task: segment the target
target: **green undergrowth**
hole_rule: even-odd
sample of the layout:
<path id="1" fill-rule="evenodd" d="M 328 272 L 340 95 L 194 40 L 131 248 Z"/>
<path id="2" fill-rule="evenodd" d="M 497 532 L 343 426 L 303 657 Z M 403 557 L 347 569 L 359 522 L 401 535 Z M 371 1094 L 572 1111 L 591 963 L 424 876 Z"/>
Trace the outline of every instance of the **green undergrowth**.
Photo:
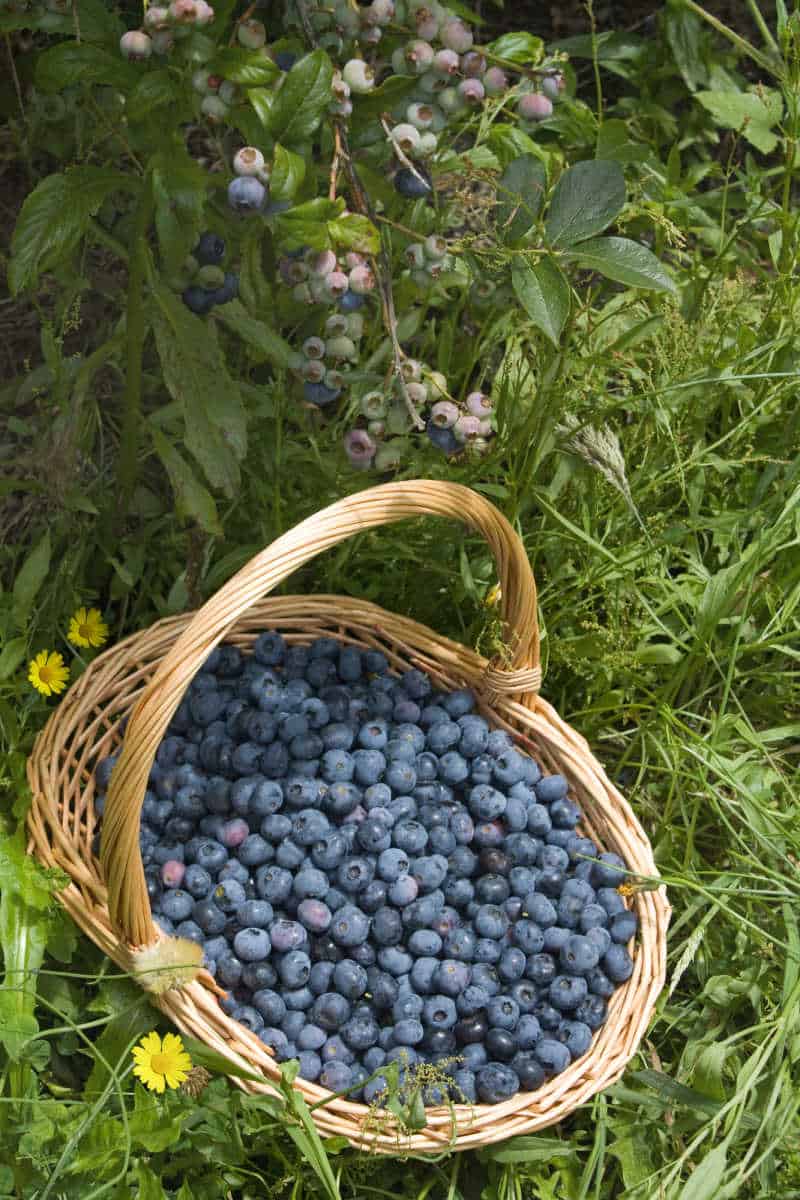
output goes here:
<path id="1" fill-rule="evenodd" d="M 649 1029 L 621 1079 L 556 1127 L 489 1148 L 425 1161 L 358 1154 L 338 1138 L 321 1140 L 288 1072 L 279 1096 L 254 1099 L 223 1078 L 215 1056 L 192 1050 L 212 1078 L 201 1094 L 152 1097 L 131 1076 L 131 1045 L 150 1028 L 168 1029 L 141 991 L 82 937 L 52 898 L 65 879 L 37 868 L 14 829 L 26 810 L 25 759 L 53 704 L 35 696 L 25 677 L 25 659 L 44 645 L 67 653 L 66 620 L 78 604 L 97 604 L 110 622 L 112 641 L 203 600 L 271 539 L 329 502 L 380 480 L 347 470 L 326 434 L 290 413 L 280 372 L 263 388 L 236 497 L 220 507 L 221 537 L 175 519 L 166 481 L 145 473 L 112 554 L 97 532 L 113 449 L 100 435 L 102 398 L 87 396 L 77 425 L 32 400 L 12 430 L 20 446 L 59 437 L 82 448 L 81 501 L 54 461 L 50 491 L 35 487 L 5 518 L 0 666 L 0 813 L 0 937 L 5 975 L 0 998 L 0 1195 L 29 1200 L 254 1200 L 265 1196 L 297 1200 L 790 1200 L 800 1197 L 800 823 L 797 761 L 800 738 L 800 437 L 794 125 L 788 98 L 784 149 L 769 154 L 688 99 L 732 70 L 735 48 L 698 28 L 683 44 L 673 17 L 662 42 L 636 53 L 622 33 L 600 42 L 597 77 L 623 93 L 606 110 L 647 168 L 637 174 L 638 204 L 650 215 L 678 286 L 678 300 L 626 290 L 593 294 L 593 277 L 558 350 L 518 318 L 499 314 L 481 331 L 479 353 L 494 367 L 498 430 L 488 456 L 465 464 L 425 452 L 395 476 L 445 478 L 473 485 L 506 512 L 524 540 L 538 584 L 545 697 L 584 735 L 643 823 L 672 904 L 667 980 Z M 473 646 L 496 648 L 500 628 L 488 596 L 496 581 L 487 546 L 458 528 L 429 519 L 362 534 L 304 567 L 282 590 L 341 593 L 369 599 Z M 456 331 L 441 343 L 438 367 L 446 373 L 462 351 Z M 400 1114 L 411 1129 L 425 1119 L 416 1094 L 403 1097 Z M 596 86 L 590 53 L 583 83 Z M 75 679 L 85 661 L 69 657 Z M 689 56 L 676 67 L 676 43 Z"/>

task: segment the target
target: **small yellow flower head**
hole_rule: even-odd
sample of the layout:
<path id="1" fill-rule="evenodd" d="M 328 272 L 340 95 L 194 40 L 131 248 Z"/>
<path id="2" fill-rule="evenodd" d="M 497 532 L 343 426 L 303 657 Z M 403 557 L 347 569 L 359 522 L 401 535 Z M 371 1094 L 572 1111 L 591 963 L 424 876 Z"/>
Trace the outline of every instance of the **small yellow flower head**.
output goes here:
<path id="1" fill-rule="evenodd" d="M 163 1094 L 166 1086 L 173 1089 L 178 1088 L 187 1078 L 191 1069 L 191 1059 L 184 1049 L 180 1036 L 170 1033 L 166 1034 L 162 1040 L 157 1032 L 153 1031 L 143 1037 L 140 1044 L 133 1048 L 132 1053 L 135 1064 L 133 1072 L 149 1089 Z"/>
<path id="2" fill-rule="evenodd" d="M 62 692 L 65 688 L 70 672 L 68 667 L 64 665 L 62 655 L 57 652 L 50 652 L 43 650 L 29 664 L 28 680 L 39 693 L 45 696 Z"/>
<path id="3" fill-rule="evenodd" d="M 496 607 L 500 604 L 502 597 L 501 588 L 499 584 L 495 584 L 488 592 L 484 600 L 485 606 L 491 608 Z"/>
<path id="4" fill-rule="evenodd" d="M 108 637 L 108 627 L 98 609 L 80 607 L 70 620 L 68 639 L 74 644 L 80 647 L 98 647 L 104 644 Z"/>

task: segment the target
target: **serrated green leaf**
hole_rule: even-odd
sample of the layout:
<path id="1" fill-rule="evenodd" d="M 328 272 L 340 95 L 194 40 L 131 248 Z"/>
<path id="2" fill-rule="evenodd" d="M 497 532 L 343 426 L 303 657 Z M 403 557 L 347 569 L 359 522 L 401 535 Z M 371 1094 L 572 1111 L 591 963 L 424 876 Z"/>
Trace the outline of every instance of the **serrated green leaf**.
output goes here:
<path id="1" fill-rule="evenodd" d="M 515 241 L 524 236 L 537 218 L 543 202 L 546 177 L 544 166 L 534 154 L 525 154 L 509 163 L 499 180 L 497 186 L 498 203 L 495 211 L 497 224 L 506 241 Z"/>
<path id="2" fill-rule="evenodd" d="M 201 465 L 210 484 L 232 498 L 239 486 L 239 463 L 246 451 L 246 419 L 241 394 L 229 374 L 212 325 L 192 314 L 175 294 L 159 284 L 154 291 L 157 305 L 153 315 L 153 325 L 166 385 L 174 399 L 181 404 L 186 424 L 185 446 Z"/>
<path id="3" fill-rule="evenodd" d="M 151 160 L 153 191 L 155 202 L 155 221 L 161 256 L 167 273 L 177 273 L 197 241 L 201 226 L 208 176 L 192 159 L 182 143 L 166 151 L 158 152 Z"/>
<path id="4" fill-rule="evenodd" d="M 331 101 L 332 93 L 333 68 L 327 54 L 321 50 L 315 50 L 295 63 L 285 76 L 282 84 L 276 95 L 268 116 L 268 128 L 275 138 L 285 144 L 295 143 L 308 139 L 317 128 Z"/>
<path id="5" fill-rule="evenodd" d="M 575 164 L 561 175 L 553 192 L 545 225 L 545 237 L 552 247 L 568 247 L 589 238 L 605 229 L 623 208 L 626 197 L 624 175 L 618 163 L 607 161 L 588 161 Z"/>
<path id="6" fill-rule="evenodd" d="M 580 244 L 575 250 L 569 251 L 565 257 L 582 267 L 594 270 L 615 281 L 633 287 L 677 293 L 675 284 L 655 255 L 648 248 L 625 238 L 608 237 L 591 239 Z"/>
<path id="7" fill-rule="evenodd" d="M 35 83 L 38 90 L 47 93 L 60 92 L 63 88 L 76 84 L 105 84 L 126 92 L 133 89 L 140 80 L 140 73 L 136 66 L 116 53 L 82 42 L 71 41 L 60 43 L 43 51 L 38 57 L 35 70 Z"/>
<path id="8" fill-rule="evenodd" d="M 521 155 L 532 154 L 545 163 L 550 157 L 547 151 L 542 148 L 527 134 L 516 126 L 497 123 L 491 127 L 486 139 L 486 143 L 497 157 L 503 169 Z"/>
<path id="9" fill-rule="evenodd" d="M 770 153 L 778 143 L 778 135 L 773 132 L 773 127 L 780 122 L 783 114 L 783 101 L 779 92 L 759 86 L 758 92 L 716 91 L 703 91 L 695 93 L 695 98 L 712 116 L 717 124 L 741 132 L 743 137 L 763 153 Z"/>
<path id="10" fill-rule="evenodd" d="M 328 224 L 328 229 L 333 245 L 344 249 L 372 255 L 377 254 L 380 248 L 380 236 L 377 229 L 367 217 L 353 213 L 349 213 L 340 216 Z"/>
<path id="11" fill-rule="evenodd" d="M 166 67 L 143 74 L 128 97 L 125 110 L 128 120 L 135 122 L 143 119 L 157 108 L 181 103 L 184 93 L 184 89 L 172 71 Z"/>
<path id="12" fill-rule="evenodd" d="M 512 266 L 512 282 L 516 295 L 534 323 L 556 347 L 569 314 L 570 302 L 569 287 L 555 262 L 548 258 L 542 259 L 533 267 L 521 257 L 515 257 Z"/>
<path id="13" fill-rule="evenodd" d="M 121 173 L 101 167 L 83 166 L 73 168 L 64 173 L 47 176 L 28 196 L 21 209 L 12 240 L 12 255 L 9 273 L 11 288 L 15 294 L 33 285 L 42 272 L 50 269 L 75 249 L 93 217 L 109 194 L 122 189 L 130 190 L 131 180 Z"/>
<path id="14" fill-rule="evenodd" d="M 226 47 L 217 51 L 209 63 L 204 66 L 204 70 L 244 87 L 250 87 L 270 84 L 281 74 L 280 69 L 272 59 L 258 50 L 250 50 L 240 47 Z"/>
<path id="15" fill-rule="evenodd" d="M 272 169 L 270 177 L 270 197 L 274 200 L 293 200 L 304 179 L 306 171 L 305 159 L 300 155 L 288 149 L 277 143 L 274 148 Z"/>
<path id="16" fill-rule="evenodd" d="M 238 300 L 219 307 L 217 317 L 219 321 L 242 339 L 251 349 L 255 361 L 268 361 L 277 366 L 288 368 L 297 356 L 291 345 L 263 321 L 250 316 Z"/>
<path id="17" fill-rule="evenodd" d="M 194 521 L 207 532 L 214 535 L 221 535 L 222 531 L 213 497 L 197 478 L 189 466 L 159 430 L 153 428 L 152 433 L 155 449 L 167 472 L 175 496 L 176 508 L 180 516 Z"/>
<path id="18" fill-rule="evenodd" d="M 528 32 L 520 30 L 504 34 L 489 45 L 489 49 L 494 56 L 514 62 L 535 65 L 542 59 L 544 51 L 544 43 L 542 39 Z"/>
<path id="19" fill-rule="evenodd" d="M 331 248 L 331 239 L 328 223 L 336 219 L 344 207 L 344 203 L 341 199 L 333 202 L 323 198 L 318 198 L 293 207 L 279 215 L 276 222 L 279 233 L 287 240 L 289 247 L 307 246 L 313 249 L 321 250 Z"/>
<path id="20" fill-rule="evenodd" d="M 18 625 L 24 625 L 28 619 L 34 601 L 49 571 L 51 558 L 51 543 L 50 534 L 48 529 L 31 551 L 20 569 L 14 584 L 13 593 L 13 602 L 14 616 Z"/>
<path id="21" fill-rule="evenodd" d="M 669 0 L 663 15 L 665 33 L 676 65 L 690 91 L 695 92 L 697 88 L 708 82 L 708 72 L 701 53 L 702 39 L 702 21 L 697 15 L 686 7 L 681 0 Z"/>

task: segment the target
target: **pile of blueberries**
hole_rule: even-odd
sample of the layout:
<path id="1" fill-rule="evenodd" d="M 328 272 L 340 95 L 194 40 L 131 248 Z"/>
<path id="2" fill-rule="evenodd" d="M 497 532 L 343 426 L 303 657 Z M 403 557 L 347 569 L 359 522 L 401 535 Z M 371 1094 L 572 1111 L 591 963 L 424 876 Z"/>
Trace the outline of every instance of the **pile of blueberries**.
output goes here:
<path id="1" fill-rule="evenodd" d="M 249 656 L 230 644 L 216 648 L 193 680 L 158 750 L 142 807 L 140 844 L 153 914 L 163 931 L 199 942 L 208 968 L 228 993 L 223 1009 L 273 1049 L 278 1061 L 298 1059 L 300 1077 L 367 1103 L 380 1102 L 388 1086 L 381 1069 L 396 1061 L 401 1081 L 412 1082 L 416 1063 L 438 1063 L 440 1083 L 427 1085 L 423 1100 L 496 1103 L 538 1087 L 585 1053 L 606 1016 L 608 998 L 634 971 L 628 947 L 638 923 L 617 889 L 625 878 L 625 863 L 575 831 L 581 816 L 562 775 L 544 775 L 536 762 L 477 714 L 471 690 L 440 692 L 419 669 L 391 675 L 385 654 L 323 637 L 309 644 L 288 644 L 277 631 L 259 635 Z M 115 761 L 112 756 L 97 767 L 99 815 Z"/>

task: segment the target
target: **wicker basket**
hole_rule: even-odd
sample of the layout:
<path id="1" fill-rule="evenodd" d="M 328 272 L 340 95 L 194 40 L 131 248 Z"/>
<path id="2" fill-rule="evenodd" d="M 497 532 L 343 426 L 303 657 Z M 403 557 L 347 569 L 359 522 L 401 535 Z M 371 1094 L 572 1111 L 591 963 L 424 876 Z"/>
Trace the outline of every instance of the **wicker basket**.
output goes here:
<path id="1" fill-rule="evenodd" d="M 535 585 L 523 546 L 507 520 L 488 502 L 464 486 L 424 480 L 380 485 L 338 502 L 298 525 L 253 559 L 198 611 L 161 621 L 102 653 L 69 691 L 37 739 L 27 767 L 33 798 L 29 819 L 31 849 L 43 863 L 64 869 L 71 881 L 58 896 L 79 926 L 123 969 L 132 970 L 135 949 L 164 937 L 152 922 L 138 842 L 140 810 L 154 754 L 189 683 L 212 649 L 223 640 L 247 649 L 263 628 L 279 628 L 288 642 L 305 642 L 323 635 L 386 653 L 394 671 L 418 665 L 446 687 L 471 686 L 477 693 L 481 711 L 551 770 L 565 774 L 584 815 L 581 828 L 600 846 L 620 853 L 633 873 L 657 875 L 649 842 L 626 801 L 609 781 L 584 740 L 538 695 L 540 677 Z M 483 535 L 496 558 L 510 661 L 498 665 L 410 620 L 356 599 L 327 595 L 262 598 L 313 556 L 361 531 L 422 514 L 457 519 Z M 612 996 L 607 1020 L 586 1055 L 534 1093 L 519 1093 L 504 1104 L 429 1108 L 425 1129 L 406 1132 L 389 1116 L 377 1123 L 366 1106 L 337 1097 L 314 1109 L 314 1120 L 323 1135 L 344 1135 L 354 1145 L 389 1153 L 475 1148 L 552 1125 L 620 1077 L 644 1033 L 664 980 L 669 907 L 664 888 L 636 892 L 632 899 L 640 924 L 631 979 Z M 234 1081 L 249 1092 L 268 1092 L 279 1071 L 265 1045 L 222 1011 L 212 977 L 203 970 L 192 983 L 154 997 L 154 1002 L 179 1028 L 265 1080 L 262 1084 L 239 1078 Z M 129 715 L 126 736 L 106 802 L 100 862 L 91 852 L 95 828 L 93 768 L 120 744 L 120 721 Z M 298 1079 L 296 1083 L 311 1106 L 330 1096 L 322 1087 Z"/>

